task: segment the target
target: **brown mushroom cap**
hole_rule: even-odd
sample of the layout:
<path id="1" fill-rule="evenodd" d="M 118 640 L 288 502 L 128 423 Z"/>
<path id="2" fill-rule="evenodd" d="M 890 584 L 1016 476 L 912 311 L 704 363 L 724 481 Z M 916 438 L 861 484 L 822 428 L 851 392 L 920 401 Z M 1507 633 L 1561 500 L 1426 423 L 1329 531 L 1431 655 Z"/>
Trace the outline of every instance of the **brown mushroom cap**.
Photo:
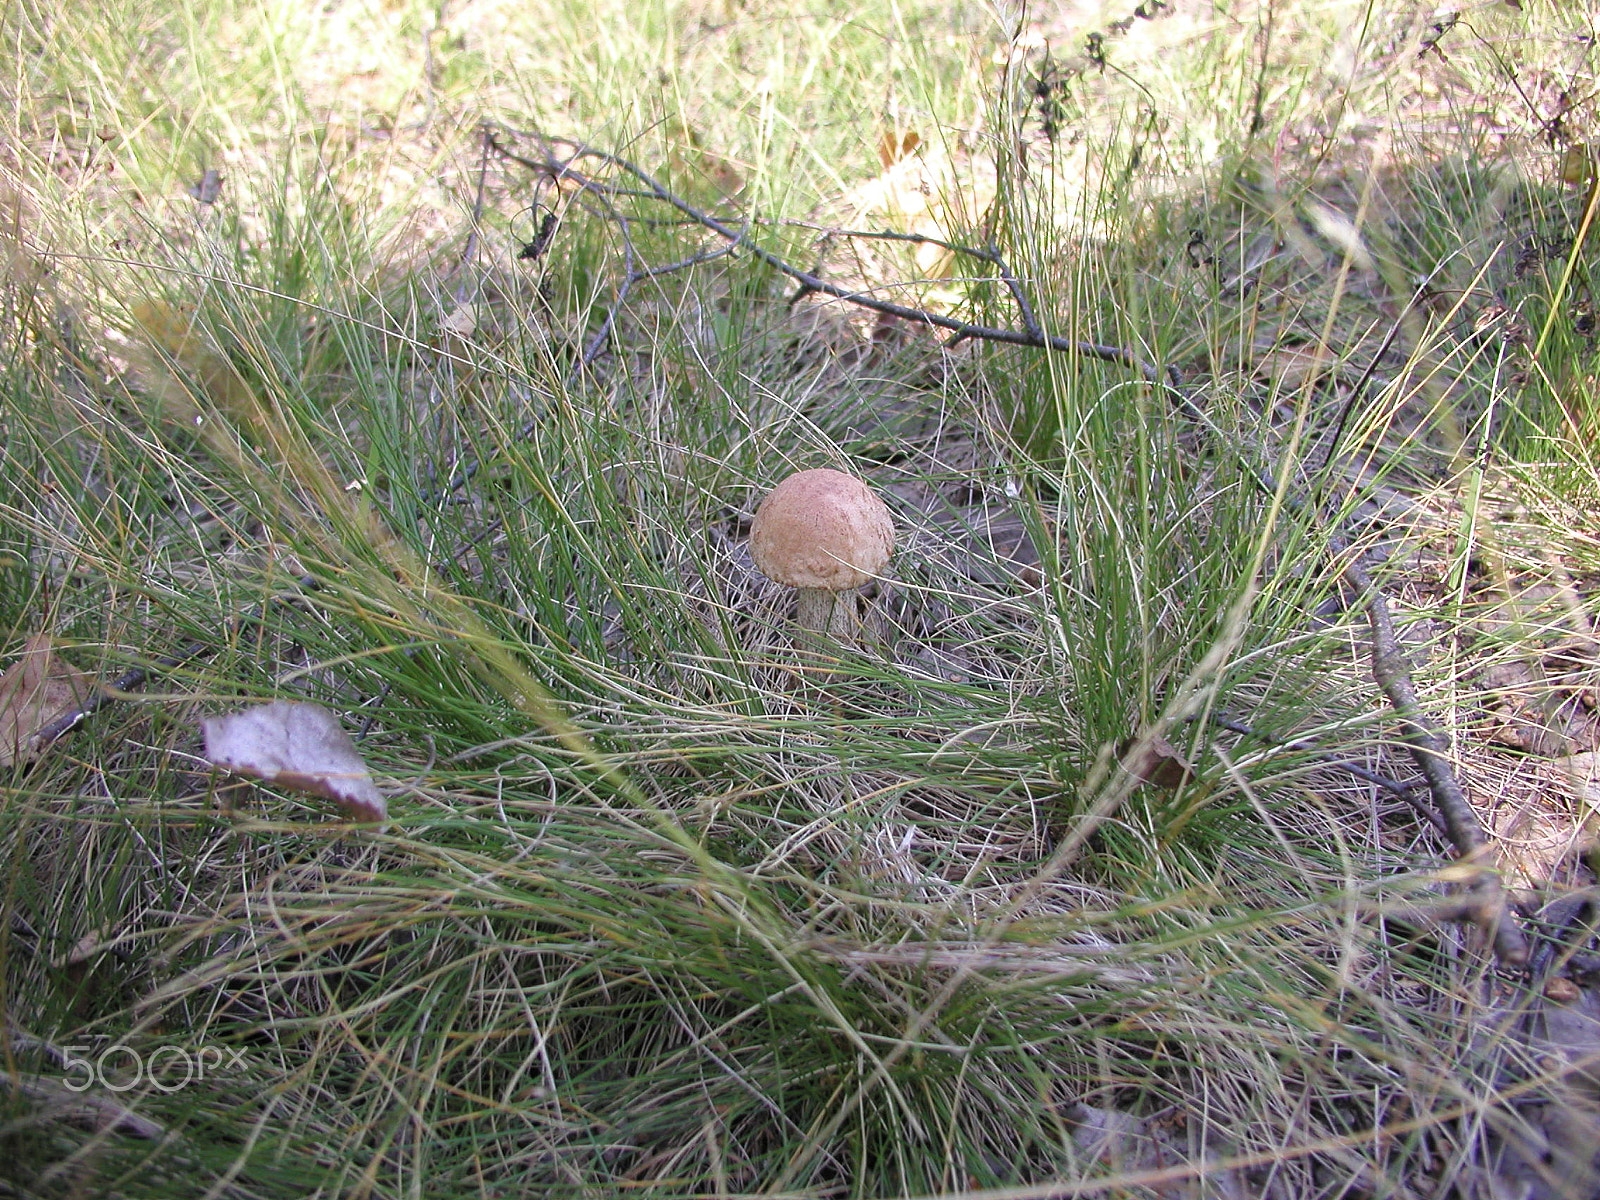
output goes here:
<path id="1" fill-rule="evenodd" d="M 764 498 L 754 518 L 750 539 L 751 556 L 762 573 L 777 583 L 796 588 L 840 591 L 859 587 L 884 570 L 893 549 L 894 529 L 887 506 L 858 478 L 830 469 L 800 471 L 782 481 Z"/>

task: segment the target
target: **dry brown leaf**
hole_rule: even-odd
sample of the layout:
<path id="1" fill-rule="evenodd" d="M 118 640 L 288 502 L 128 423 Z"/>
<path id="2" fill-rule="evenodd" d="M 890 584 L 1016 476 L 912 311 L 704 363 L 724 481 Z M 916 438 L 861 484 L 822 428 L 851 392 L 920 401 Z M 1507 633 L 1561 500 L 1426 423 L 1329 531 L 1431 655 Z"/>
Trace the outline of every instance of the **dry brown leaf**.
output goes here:
<path id="1" fill-rule="evenodd" d="M 387 817 L 386 801 L 374 783 L 364 762 L 332 712 L 313 703 L 277 701 L 230 715 L 201 720 L 207 757 L 218 766 L 240 774 L 260 778 L 289 789 L 333 800 L 352 820 L 382 823 Z"/>
<path id="2" fill-rule="evenodd" d="M 882 167 L 886 170 L 915 151 L 922 141 L 920 135 L 913 131 L 901 131 L 886 130 L 880 138 L 878 154 Z"/>
<path id="3" fill-rule="evenodd" d="M 28 640 L 18 661 L 0 675 L 0 767 L 34 760 L 43 751 L 37 742 L 37 733 L 56 719 L 78 708 L 93 692 L 96 686 L 93 677 L 77 670 L 54 654 L 52 641 L 47 635 L 36 635 Z"/>
<path id="4" fill-rule="evenodd" d="M 1165 736 L 1155 735 L 1135 758 L 1127 756 L 1139 744 L 1137 739 L 1129 739 L 1118 751 L 1123 756 L 1122 767 L 1142 783 L 1165 789 L 1174 789 L 1194 781 L 1194 766 Z"/>

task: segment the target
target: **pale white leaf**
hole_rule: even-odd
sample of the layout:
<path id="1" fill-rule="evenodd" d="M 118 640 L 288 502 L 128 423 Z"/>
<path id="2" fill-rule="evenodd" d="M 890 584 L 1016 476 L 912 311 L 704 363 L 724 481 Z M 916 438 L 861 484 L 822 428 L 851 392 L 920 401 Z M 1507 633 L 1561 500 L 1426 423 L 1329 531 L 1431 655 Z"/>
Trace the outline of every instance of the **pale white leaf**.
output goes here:
<path id="1" fill-rule="evenodd" d="M 201 720 L 207 755 L 215 765 L 242 775 L 257 777 L 286 788 L 333 800 L 353 820 L 383 822 L 387 817 L 386 801 L 374 783 L 364 762 L 332 712 L 313 703 L 277 701 L 226 716 Z"/>
<path id="2" fill-rule="evenodd" d="M 477 305 L 463 303 L 455 306 L 441 321 L 441 332 L 452 337 L 462 339 L 470 339 L 477 333 L 479 322 Z"/>

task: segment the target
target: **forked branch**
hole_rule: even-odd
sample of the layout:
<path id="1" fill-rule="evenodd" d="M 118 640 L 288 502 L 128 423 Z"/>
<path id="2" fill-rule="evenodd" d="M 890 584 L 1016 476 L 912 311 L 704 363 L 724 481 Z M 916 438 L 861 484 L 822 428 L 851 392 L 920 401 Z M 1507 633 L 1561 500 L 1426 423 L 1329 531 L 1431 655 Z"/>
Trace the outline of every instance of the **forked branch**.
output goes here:
<path id="1" fill-rule="evenodd" d="M 992 264 L 1018 306 L 1024 329 L 989 326 L 894 302 L 834 282 L 800 268 L 749 239 L 747 225 L 739 227 L 684 200 L 631 161 L 579 142 L 529 133 L 543 145 L 544 157 L 540 160 L 513 151 L 491 135 L 490 144 L 502 157 L 554 182 L 572 184 L 591 196 L 630 196 L 656 200 L 726 241 L 728 249 L 740 250 L 799 284 L 803 291 L 830 296 L 866 310 L 944 331 L 954 341 L 971 339 L 1057 351 L 1126 366 L 1152 382 L 1159 382 L 1159 370 L 1124 347 L 1070 339 L 1047 333 L 1038 322 L 1022 289 L 996 249 L 935 242 L 953 251 Z M 641 187 L 618 187 L 587 174 L 578 164 L 591 160 L 631 176 Z M 915 235 L 898 235 L 904 240 L 935 241 Z M 557 146 L 567 149 L 565 157 L 555 154 Z"/>

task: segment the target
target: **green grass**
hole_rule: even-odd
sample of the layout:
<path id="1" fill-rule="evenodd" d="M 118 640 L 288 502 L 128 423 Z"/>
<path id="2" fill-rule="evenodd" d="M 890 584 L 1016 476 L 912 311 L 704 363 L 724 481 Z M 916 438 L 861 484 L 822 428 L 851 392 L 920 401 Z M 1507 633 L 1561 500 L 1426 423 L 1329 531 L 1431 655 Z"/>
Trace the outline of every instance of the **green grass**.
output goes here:
<path id="1" fill-rule="evenodd" d="M 153 666 L 151 681 L 0 782 L 0 982 L 8 1078 L 70 1078 L 51 1048 L 165 1050 L 169 1076 L 115 1094 L 166 1132 L 152 1141 L 73 1121 L 14 1086 L 0 1094 L 0 1179 L 21 1196 L 843 1196 L 1161 1194 L 1162 1169 L 1212 1195 L 1444 1194 L 1482 1182 L 1493 1139 L 1532 1119 L 1512 1099 L 1545 1083 L 1513 1036 L 1477 1035 L 1487 963 L 1463 930 L 1427 923 L 1450 852 L 1409 810 L 1291 740 L 1409 779 L 1369 672 L 1361 608 L 1339 608 L 1338 536 L 1369 550 L 1419 642 L 1420 688 L 1480 771 L 1475 674 L 1486 655 L 1518 660 L 1537 640 L 1485 650 L 1472 603 L 1537 572 L 1569 579 L 1588 614 L 1595 416 L 1584 251 L 1584 187 L 1560 182 L 1547 122 L 1557 90 L 1592 91 L 1576 18 L 1525 0 L 1525 11 L 1476 10 L 1432 58 L 1410 8 L 1321 3 L 1291 17 L 1240 5 L 1141 21 L 1106 39 L 1107 70 L 1075 58 L 1099 20 L 910 5 L 336 5 L 126 4 L 93 14 L 15 2 L 5 9 L 4 286 L 0 288 L 0 654 L 42 631 L 99 678 Z M 793 299 L 792 285 L 742 251 L 637 282 L 617 304 L 629 244 L 645 267 L 692 258 L 714 243 L 649 196 L 563 192 L 483 149 L 481 122 L 534 158 L 533 128 L 623 156 L 801 268 L 984 324 L 1020 323 L 1010 291 L 977 259 L 919 281 L 915 247 L 819 236 L 896 220 L 863 200 L 885 134 L 918 133 L 922 166 L 899 169 L 947 239 L 996 245 L 1052 334 L 1116 345 L 1185 374 L 1187 406 L 1128 367 L 975 340 L 941 349 L 916 328 Z M 793 644 L 784 595 L 755 574 L 743 545 L 755 504 L 789 470 L 827 464 L 866 476 L 895 511 L 901 544 L 861 644 L 823 660 Z M 195 722 L 261 698 L 311 699 L 338 711 L 390 800 L 384 832 L 341 826 L 324 802 L 212 772 Z M 1162 737 L 1194 764 L 1179 787 L 1143 786 L 1118 761 Z M 1099 1154 L 1084 1128 L 1106 1114 L 1143 1121 L 1141 1138 Z M 1049 44 L 1060 130 L 1046 139 L 1035 85 Z M 227 1065 L 172 1087 L 177 1055 L 205 1049 Z M 537 262 L 516 257 L 553 209 L 562 223 Z M 184 193 L 209 168 L 226 177 L 215 206 Z M 1560 137 L 1592 134 L 1592 100 L 1578 100 Z M 1509 67 L 1533 106 L 1506 103 Z M 600 184 L 637 183 L 591 159 Z M 581 361 L 609 315 L 609 348 Z"/>

